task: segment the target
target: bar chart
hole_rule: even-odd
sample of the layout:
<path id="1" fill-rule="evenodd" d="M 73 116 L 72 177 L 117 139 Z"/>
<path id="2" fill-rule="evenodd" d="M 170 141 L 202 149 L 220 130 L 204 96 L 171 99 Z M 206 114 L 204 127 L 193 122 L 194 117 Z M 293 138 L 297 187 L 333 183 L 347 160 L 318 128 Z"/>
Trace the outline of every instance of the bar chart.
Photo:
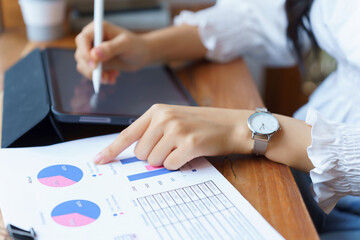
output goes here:
<path id="1" fill-rule="evenodd" d="M 129 158 L 120 160 L 120 161 L 123 165 L 139 162 L 140 162 L 142 161 L 135 157 L 131 157 L 133 158 Z"/>
<path id="2" fill-rule="evenodd" d="M 168 174 L 179 171 L 177 170 L 173 171 L 165 168 L 161 166 L 162 167 L 154 167 L 150 165 L 145 161 L 140 160 L 135 157 L 131 157 L 133 158 L 129 158 L 120 160 L 123 166 L 124 165 L 137 164 L 141 164 L 141 166 L 139 166 L 139 170 L 141 170 L 141 172 L 126 176 L 130 182 L 141 180 L 158 176 Z"/>
<path id="3" fill-rule="evenodd" d="M 154 170 L 140 173 L 132 175 L 127 176 L 130 182 L 131 181 L 135 181 L 144 179 L 153 177 L 162 175 L 172 173 L 177 171 L 172 171 L 165 168 L 161 168 L 161 169 Z"/>

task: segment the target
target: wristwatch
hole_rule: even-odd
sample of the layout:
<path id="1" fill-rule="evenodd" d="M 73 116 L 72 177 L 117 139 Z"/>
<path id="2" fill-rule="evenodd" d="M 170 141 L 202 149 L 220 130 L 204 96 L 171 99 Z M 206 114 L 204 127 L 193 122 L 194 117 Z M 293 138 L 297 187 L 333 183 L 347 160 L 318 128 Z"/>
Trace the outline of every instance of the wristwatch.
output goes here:
<path id="1" fill-rule="evenodd" d="M 261 155 L 265 155 L 268 143 L 272 135 L 280 129 L 279 123 L 277 119 L 265 108 L 256 108 L 256 111 L 248 119 L 247 123 L 249 128 L 252 132 L 252 138 L 254 141 L 253 153 Z"/>

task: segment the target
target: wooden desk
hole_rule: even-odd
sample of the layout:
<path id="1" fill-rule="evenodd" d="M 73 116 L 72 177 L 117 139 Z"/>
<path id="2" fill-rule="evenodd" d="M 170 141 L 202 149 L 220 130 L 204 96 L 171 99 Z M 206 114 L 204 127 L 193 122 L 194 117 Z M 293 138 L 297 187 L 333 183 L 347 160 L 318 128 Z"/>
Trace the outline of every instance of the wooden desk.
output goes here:
<path id="1" fill-rule="evenodd" d="M 259 158 L 252 156 L 229 156 L 209 159 L 215 166 L 239 191 L 282 236 L 288 239 L 319 239 L 289 168 L 269 161 L 264 158 Z M 245 63 L 241 59 L 227 64 L 218 64 L 206 62 L 199 63 L 194 66 L 177 70 L 178 75 L 199 105 L 229 108 L 244 108 L 251 109 L 263 105 L 262 101 Z M 69 36 L 58 41 L 40 44 L 27 42 L 24 29 L 19 10 L 14 0 L 5 0 L 5 33 L 0 36 L 0 92 L 2 91 L 4 71 L 18 59 L 36 47 L 56 46 L 61 47 L 74 47 L 74 36 Z M 17 15 L 20 20 L 11 23 L 10 27 L 6 23 L 6 17 L 12 17 Z M 2 111 L 2 93 L 0 93 L 0 124 Z"/>

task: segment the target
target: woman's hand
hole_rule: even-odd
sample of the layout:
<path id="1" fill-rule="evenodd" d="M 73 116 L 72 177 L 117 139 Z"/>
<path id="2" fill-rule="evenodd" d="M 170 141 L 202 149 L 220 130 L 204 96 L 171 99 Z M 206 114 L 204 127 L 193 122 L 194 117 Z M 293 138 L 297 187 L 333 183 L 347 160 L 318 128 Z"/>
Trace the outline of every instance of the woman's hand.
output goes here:
<path id="1" fill-rule="evenodd" d="M 136 70 L 142 67 L 148 63 L 150 58 L 149 50 L 146 41 L 141 36 L 119 27 L 106 22 L 103 23 L 104 40 L 98 47 L 94 48 L 92 47 L 94 36 L 94 24 L 92 23 L 88 24 L 76 38 L 76 42 L 77 48 L 75 54 L 75 58 L 77 62 L 77 70 L 82 74 L 89 79 L 91 79 L 92 73 L 98 63 L 103 61 L 103 81 L 113 83 L 118 75 L 118 70 Z"/>
<path id="2" fill-rule="evenodd" d="M 108 83 L 114 83 L 119 70 L 129 71 L 139 69 L 144 66 L 151 63 L 167 62 L 173 60 L 182 60 L 197 59 L 205 57 L 207 50 L 202 43 L 198 31 L 197 27 L 188 25 L 172 26 L 142 34 L 135 34 L 127 30 L 106 22 L 103 25 L 104 37 L 104 41 L 99 47 L 93 48 L 94 28 L 93 23 L 88 24 L 76 38 L 77 49 L 75 54 L 75 58 L 77 62 L 77 68 L 79 72 L 89 79 L 91 79 L 92 73 L 98 62 L 103 62 L 103 82 Z"/>
<path id="3" fill-rule="evenodd" d="M 135 153 L 136 157 L 142 160 L 148 160 L 149 164 L 153 166 L 159 166 L 163 165 L 169 169 L 178 169 L 190 160 L 200 156 L 209 156 L 222 155 L 234 153 L 250 153 L 252 148 L 250 131 L 246 128 L 246 121 L 252 112 L 245 110 L 235 110 L 215 108 L 193 107 L 162 105 L 156 104 L 150 108 L 147 112 L 131 125 L 120 133 L 116 140 L 110 145 L 99 153 L 94 159 L 95 163 L 102 164 L 110 162 L 129 146 L 136 141 L 138 142 L 135 148 Z"/>

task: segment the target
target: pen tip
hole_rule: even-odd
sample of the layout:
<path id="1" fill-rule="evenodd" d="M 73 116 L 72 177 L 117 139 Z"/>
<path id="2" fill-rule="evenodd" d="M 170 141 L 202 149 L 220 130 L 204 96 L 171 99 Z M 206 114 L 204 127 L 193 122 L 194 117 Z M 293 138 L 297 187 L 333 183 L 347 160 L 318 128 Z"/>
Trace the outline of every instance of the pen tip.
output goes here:
<path id="1" fill-rule="evenodd" d="M 90 99 L 90 105 L 91 109 L 96 109 L 98 104 L 98 93 L 96 93 L 92 95 Z"/>

